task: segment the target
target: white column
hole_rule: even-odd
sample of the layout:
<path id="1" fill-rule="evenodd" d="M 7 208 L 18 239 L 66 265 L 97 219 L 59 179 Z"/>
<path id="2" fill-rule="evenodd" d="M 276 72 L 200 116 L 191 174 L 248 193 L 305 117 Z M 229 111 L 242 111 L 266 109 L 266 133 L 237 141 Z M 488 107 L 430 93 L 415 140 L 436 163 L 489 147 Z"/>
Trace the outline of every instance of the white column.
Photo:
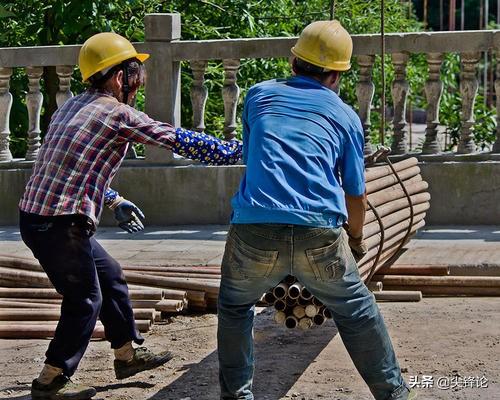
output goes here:
<path id="1" fill-rule="evenodd" d="M 205 107 L 208 96 L 208 90 L 205 84 L 205 73 L 208 62 L 204 60 L 200 61 L 191 61 L 190 64 L 193 76 L 193 81 L 190 93 L 191 97 L 193 117 L 193 129 L 199 132 L 203 132 L 205 129 L 204 119 Z"/>
<path id="2" fill-rule="evenodd" d="M 40 125 L 40 116 L 43 100 L 43 96 L 40 90 L 40 79 L 43 73 L 43 67 L 27 67 L 26 70 L 28 77 L 28 92 L 26 96 L 26 102 L 29 120 L 28 137 L 28 147 L 26 155 L 26 160 L 35 160 L 37 156 L 41 143 L 40 132 L 41 134 Z"/>
<path id="3" fill-rule="evenodd" d="M 466 154 L 474 152 L 476 149 L 472 134 L 472 128 L 475 122 L 474 115 L 474 103 L 478 89 L 477 68 L 480 57 L 480 53 L 476 52 L 470 52 L 461 54 L 462 69 L 460 76 L 460 92 L 462 100 L 462 108 L 461 119 L 462 125 L 458 147 L 458 153 Z"/>
<path id="4" fill-rule="evenodd" d="M 56 95 L 56 100 L 58 107 L 61 107 L 64 102 L 74 96 L 70 89 L 71 77 L 74 69 L 73 66 L 56 66 L 56 72 L 58 76 L 59 80 L 59 87 L 58 91 Z"/>
<path id="5" fill-rule="evenodd" d="M 0 67 L 0 162 L 5 161 L 12 161 L 12 155 L 9 148 L 9 141 L 10 131 L 9 127 L 10 113 L 12 105 L 12 95 L 9 90 L 10 84 L 10 78 L 12 74 L 12 69 L 10 68 Z"/>
<path id="6" fill-rule="evenodd" d="M 371 106 L 374 94 L 375 88 L 372 78 L 373 66 L 375 57 L 372 55 L 364 55 L 356 57 L 360 68 L 359 80 L 356 88 L 356 94 L 359 106 L 358 114 L 360 118 L 363 127 L 365 143 L 364 152 L 366 154 L 371 154 L 373 151 L 371 143 L 370 135 L 371 121 L 370 123 Z"/>
<path id="7" fill-rule="evenodd" d="M 407 123 L 405 118 L 406 104 L 409 87 L 408 81 L 406 79 L 406 68 L 409 57 L 407 53 L 394 53 L 392 56 L 392 60 L 395 72 L 395 77 L 392 86 L 392 95 L 394 107 L 393 125 L 394 127 L 393 140 L 391 148 L 393 154 L 405 154 L 408 150 L 408 144 L 406 128 Z"/>
<path id="8" fill-rule="evenodd" d="M 428 53 L 427 58 L 429 73 L 428 79 L 425 84 L 425 92 L 427 101 L 426 118 L 426 122 L 425 141 L 423 145 L 422 152 L 424 154 L 434 154 L 439 152 L 440 150 L 439 144 L 437 139 L 439 119 L 439 109 L 441 97 L 443 89 L 443 84 L 440 78 L 440 71 L 443 59 L 443 53 Z"/>
<path id="9" fill-rule="evenodd" d="M 229 140 L 235 137 L 236 123 L 236 111 L 240 90 L 236 82 L 237 80 L 237 74 L 240 64 L 240 60 L 226 59 L 228 60 L 223 60 L 224 74 L 225 74 L 224 85 L 222 89 L 222 93 L 224 105 L 224 113 L 225 117 L 224 126 L 224 137 Z"/>

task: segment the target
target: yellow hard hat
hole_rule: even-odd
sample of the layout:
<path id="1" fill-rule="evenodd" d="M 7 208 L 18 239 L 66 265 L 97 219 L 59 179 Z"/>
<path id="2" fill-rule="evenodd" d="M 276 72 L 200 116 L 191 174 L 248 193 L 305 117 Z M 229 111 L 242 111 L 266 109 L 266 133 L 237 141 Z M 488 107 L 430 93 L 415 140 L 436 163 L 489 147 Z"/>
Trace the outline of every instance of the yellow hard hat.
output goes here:
<path id="1" fill-rule="evenodd" d="M 79 55 L 79 65 L 84 83 L 93 75 L 106 69 L 119 64 L 124 61 L 131 58 L 136 58 L 142 62 L 149 58 L 149 54 L 142 54 L 138 53 L 130 42 L 125 38 L 115 33 L 109 32 L 94 35 L 87 40 L 81 47 Z"/>
<path id="2" fill-rule="evenodd" d="M 350 60 L 352 53 L 352 40 L 348 32 L 342 26 L 339 21 L 334 20 L 332 21 L 317 21 L 310 24 L 302 31 L 295 45 L 291 50 L 295 56 L 311 64 L 324 68 L 325 70 L 346 71 L 351 68 Z"/>

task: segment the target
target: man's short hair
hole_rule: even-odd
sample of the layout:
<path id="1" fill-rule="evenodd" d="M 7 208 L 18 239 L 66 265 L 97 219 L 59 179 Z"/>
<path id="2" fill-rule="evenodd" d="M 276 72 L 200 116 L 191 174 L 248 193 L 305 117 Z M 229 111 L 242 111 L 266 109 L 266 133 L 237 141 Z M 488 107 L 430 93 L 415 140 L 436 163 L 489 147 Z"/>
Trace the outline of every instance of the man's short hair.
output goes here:
<path id="1" fill-rule="evenodd" d="M 295 57 L 292 63 L 292 67 L 295 73 L 299 75 L 308 76 L 314 77 L 322 80 L 329 74 L 333 71 L 329 70 L 326 70 L 322 67 L 317 66 L 297 57 Z"/>

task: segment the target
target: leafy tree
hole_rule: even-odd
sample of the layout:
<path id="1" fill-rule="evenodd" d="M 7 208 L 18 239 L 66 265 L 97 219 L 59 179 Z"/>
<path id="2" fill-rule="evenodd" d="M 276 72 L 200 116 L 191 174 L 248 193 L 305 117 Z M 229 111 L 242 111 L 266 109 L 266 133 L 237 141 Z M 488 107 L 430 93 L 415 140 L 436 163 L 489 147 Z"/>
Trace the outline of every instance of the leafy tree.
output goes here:
<path id="1" fill-rule="evenodd" d="M 166 12 L 179 12 L 183 18 L 182 39 L 218 39 L 244 37 L 296 36 L 311 21 L 330 18 L 330 0 L 276 0 L 269 2 L 258 0 L 170 0 L 110 0 L 106 2 L 95 0 L 7 0 L 0 10 L 0 42 L 2 46 L 52 45 L 81 43 L 93 34 L 102 31 L 115 31 L 134 41 L 142 41 L 144 37 L 143 21 L 145 13 Z M 380 29 L 380 5 L 379 1 L 354 0 L 336 1 L 335 16 L 352 33 L 378 33 Z M 27 115 L 23 99 L 26 93 L 27 81 L 23 71 L 16 70 L 11 81 L 11 89 L 15 99 L 11 118 L 12 148 L 16 157 L 24 156 Z M 243 97 L 247 88 L 258 81 L 289 75 L 288 59 L 242 60 L 238 80 Z M 223 117 L 223 105 L 221 95 L 223 72 L 219 61 L 209 63 L 206 77 L 209 94 L 206 110 L 207 131 L 214 133 L 222 131 Z M 421 25 L 408 11 L 408 5 L 398 0 L 386 0 L 386 17 L 385 24 L 387 32 L 419 31 Z M 45 130 L 51 114 L 55 108 L 55 93 L 57 89 L 57 78 L 54 68 L 45 68 L 43 79 L 45 97 L 43 110 L 44 122 L 41 129 Z M 189 94 L 191 77 L 188 64 L 182 70 L 182 124 L 188 127 L 192 124 Z M 344 77 L 341 95 L 351 104 L 356 105 L 355 86 L 357 79 L 357 67 Z M 415 93 L 422 93 L 423 79 L 422 66 L 418 63 L 409 67 L 410 83 Z M 380 58 L 375 65 L 374 78 L 377 89 L 374 104 L 375 109 L 380 107 Z M 72 81 L 72 90 L 77 93 L 84 89 L 77 70 Z M 388 82 L 393 73 L 387 56 L 386 64 Z M 390 107 L 390 88 L 387 84 L 386 98 Z M 139 98 L 138 105 L 142 106 L 144 98 Z M 377 113 L 372 113 L 375 124 L 377 119 Z"/>

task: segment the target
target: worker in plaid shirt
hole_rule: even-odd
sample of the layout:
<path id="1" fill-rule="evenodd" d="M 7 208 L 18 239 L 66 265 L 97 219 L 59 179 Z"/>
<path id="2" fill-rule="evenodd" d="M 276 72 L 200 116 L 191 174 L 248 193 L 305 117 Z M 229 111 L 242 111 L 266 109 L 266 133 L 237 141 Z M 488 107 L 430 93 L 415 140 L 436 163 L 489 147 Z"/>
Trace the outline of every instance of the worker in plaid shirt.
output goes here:
<path id="1" fill-rule="evenodd" d="M 91 88 L 66 102 L 54 115 L 20 203 L 20 227 L 22 238 L 38 260 L 54 286 L 63 297 L 60 319 L 54 336 L 47 350 L 45 364 L 38 378 L 32 382 L 32 399 L 89 399 L 97 393 L 94 388 L 74 383 L 70 380 L 86 350 L 98 317 L 104 325 L 106 337 L 110 342 L 115 354 L 114 368 L 116 377 L 122 379 L 163 364 L 173 357 L 169 352 L 154 354 L 144 347 L 133 347 L 131 343 L 142 344 L 143 339 L 136 329 L 127 286 L 120 266 L 100 245 L 93 237 L 104 203 L 113 209 L 120 227 L 130 232 L 142 230 L 144 216 L 137 206 L 108 187 L 127 152 L 128 146 L 135 142 L 163 147 L 183 156 L 209 164 L 234 164 L 241 158 L 241 143 L 236 140 L 227 142 L 208 135 L 173 127 L 166 123 L 155 121 L 132 107 L 136 93 L 144 81 L 144 62 L 150 55 L 138 53 L 128 40 L 114 33 L 100 33 L 87 40 L 80 50 L 79 64 L 83 80 L 91 82 Z"/>

